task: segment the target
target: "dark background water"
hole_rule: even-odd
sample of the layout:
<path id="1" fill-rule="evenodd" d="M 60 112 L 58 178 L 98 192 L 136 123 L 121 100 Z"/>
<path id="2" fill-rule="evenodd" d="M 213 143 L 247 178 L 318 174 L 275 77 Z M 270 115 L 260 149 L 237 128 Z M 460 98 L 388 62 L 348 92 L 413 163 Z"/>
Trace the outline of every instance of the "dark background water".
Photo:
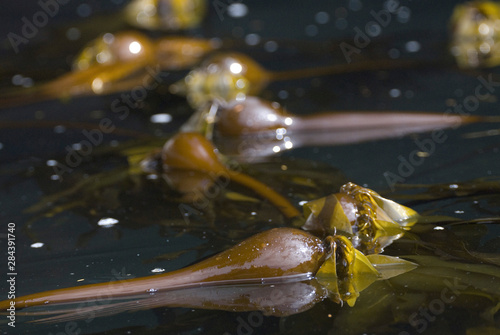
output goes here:
<path id="1" fill-rule="evenodd" d="M 147 134 L 167 136 L 186 120 L 189 109 L 182 99 L 154 93 L 146 100 L 142 110 L 133 111 L 125 120 L 120 120 L 110 112 L 110 105 L 119 95 L 75 99 L 66 103 L 52 101 L 0 110 L 0 161 L 1 177 L 0 217 L 4 228 L 8 222 L 16 223 L 17 295 L 75 285 L 82 277 L 86 283 L 108 281 L 119 271 L 135 277 L 149 275 L 154 268 L 174 270 L 221 250 L 255 231 L 248 231 L 234 239 L 219 240 L 211 229 L 195 229 L 179 236 L 180 228 L 164 228 L 171 222 L 181 222 L 182 218 L 173 204 L 159 211 L 152 206 L 161 206 L 161 202 L 148 199 L 144 186 L 135 194 L 120 198 L 121 205 L 128 208 L 123 213 L 115 209 L 106 212 L 107 204 L 96 204 L 99 213 L 92 213 L 90 206 L 42 218 L 26 213 L 25 209 L 39 201 L 45 195 L 70 187 L 72 183 L 107 169 L 111 170 L 126 165 L 123 157 L 112 156 L 83 164 L 62 183 L 50 179 L 51 172 L 45 162 L 66 156 L 66 147 L 84 139 L 81 129 L 66 126 L 65 132 L 57 132 L 55 126 L 67 122 L 96 122 L 104 116 L 112 118 L 118 127 Z M 272 83 L 263 94 L 267 98 L 279 101 L 293 113 L 304 114 L 327 110 L 415 110 L 445 112 L 452 98 L 459 103 L 473 93 L 479 82 L 476 75 L 467 75 L 455 70 L 452 59 L 447 54 L 448 20 L 454 6 L 462 1 L 414 1 L 400 1 L 406 8 L 401 17 L 393 16 L 390 21 L 361 53 L 360 57 L 387 57 L 396 50 L 400 59 L 445 60 L 449 65 L 431 65 L 416 69 L 347 74 L 337 76 Z M 313 1 L 243 1 L 250 11 L 244 18 L 232 18 L 226 13 L 220 18 L 212 1 L 209 6 L 209 15 L 202 27 L 190 33 L 197 36 L 227 38 L 242 41 L 250 34 L 257 34 L 262 40 L 257 46 L 240 45 L 268 69 L 281 70 L 345 62 L 337 41 L 343 40 L 352 43 L 356 27 L 362 28 L 373 19 L 369 11 L 381 11 L 386 1 Z M 31 78 L 36 83 L 53 78 L 69 70 L 71 59 L 85 43 L 101 33 L 123 26 L 116 14 L 127 2 L 126 1 L 70 1 L 25 45 L 16 54 L 5 36 L 22 31 L 23 17 L 30 19 L 41 9 L 37 1 L 3 2 L 0 13 L 0 57 L 1 85 L 4 90 L 12 87 L 11 78 L 17 74 Z M 296 159 L 326 163 L 344 173 L 345 179 L 385 193 L 389 198 L 392 194 L 385 173 L 401 174 L 401 161 L 419 149 L 416 143 L 429 140 L 429 134 L 350 145 L 299 148 L 288 151 L 281 156 L 286 163 Z M 429 156 L 402 177 L 405 184 L 451 183 L 498 175 L 500 166 L 498 136 L 464 139 L 464 134 L 498 128 L 497 124 L 476 124 L 446 131 L 447 140 L 437 145 Z M 163 333 L 236 334 L 242 318 L 246 320 L 251 314 L 181 309 L 166 309 L 117 316 L 80 324 L 83 333 L 97 333 L 111 328 L 121 334 L 124 328 L 133 333 L 146 333 L 145 329 L 134 330 L 133 326 L 144 326 L 153 334 L 156 326 Z M 498 199 L 493 196 L 475 203 L 435 202 L 415 208 L 466 219 L 498 215 Z M 310 320 L 299 317 L 283 322 L 276 318 L 266 318 L 254 333 L 298 333 Z M 491 93 L 496 98 L 481 103 L 471 113 L 479 115 L 498 115 L 498 92 Z M 63 326 L 34 326 L 19 324 L 20 333 L 54 333 L 63 331 Z M 96 229 L 96 221 L 106 214 L 122 217 L 120 226 L 109 229 Z M 151 123 L 149 116 L 161 112 L 171 113 L 174 122 L 160 126 Z M 121 142 L 135 137 L 113 133 L 105 136 L 104 143 Z M 179 252 L 185 249 L 189 251 L 176 258 L 144 263 L 162 254 Z M 329 321 L 318 314 L 317 334 L 330 330 Z M 79 27 L 82 37 L 72 41 L 65 37 L 70 27 Z M 269 40 L 276 41 L 279 47 L 275 52 L 265 52 L 264 43 Z M 409 41 L 416 41 L 422 46 L 418 52 L 408 52 L 405 47 Z M 263 230 L 274 224 L 260 217 L 256 230 Z M 328 23 L 319 23 L 317 16 L 321 11 L 329 15 Z M 323 312 L 335 307 L 326 301 L 319 310 Z M 16 334 L 2 324 L 2 333 Z M 35 242 L 46 243 L 42 248 L 30 247 Z M 229 219 L 225 217 L 219 228 L 227 227 Z M 8 121 L 23 121 L 14 128 Z M 485 77 L 496 70 L 487 70 L 480 74 Z M 498 231 L 492 230 L 489 237 L 498 236 Z"/>

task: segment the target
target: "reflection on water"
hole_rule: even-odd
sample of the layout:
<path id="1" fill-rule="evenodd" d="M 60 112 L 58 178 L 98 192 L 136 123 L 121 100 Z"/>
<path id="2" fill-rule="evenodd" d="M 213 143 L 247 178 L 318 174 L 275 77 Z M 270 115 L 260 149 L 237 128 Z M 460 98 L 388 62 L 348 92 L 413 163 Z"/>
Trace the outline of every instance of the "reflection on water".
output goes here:
<path id="1" fill-rule="evenodd" d="M 496 66 L 497 5 L 485 1 L 464 5 L 454 13 L 452 41 L 445 38 L 454 4 L 438 3 L 431 14 L 423 4 L 403 1 L 392 11 L 391 1 L 346 1 L 312 3 L 262 2 L 135 1 L 112 8 L 123 16 L 138 8 L 134 25 L 144 28 L 141 32 L 119 33 L 112 13 L 90 13 L 89 26 L 74 18 L 65 25 L 52 20 L 16 54 L 4 56 L 3 105 L 0 111 L 1 211 L 4 222 L 16 223 L 16 296 L 86 284 L 116 282 L 174 271 L 196 263 L 271 228 L 300 227 L 307 218 L 298 219 L 294 211 L 283 210 L 283 203 L 259 184 L 284 198 L 296 212 L 308 202 L 312 214 L 324 217 L 329 196 L 350 180 L 421 213 L 411 230 L 398 228 L 396 238 L 384 235 L 393 228 L 380 212 L 378 224 L 386 229 L 376 250 L 418 264 L 416 270 L 375 281 L 361 291 L 346 284 L 341 301 L 351 301 L 348 294 L 359 294 L 353 304 L 342 304 L 315 279 L 260 284 L 194 288 L 155 294 L 152 290 L 139 298 L 111 303 L 107 297 L 71 307 L 86 315 L 37 324 L 26 322 L 43 316 L 24 316 L 17 310 L 16 331 L 38 334 L 78 331 L 91 334 L 276 334 L 331 333 L 356 334 L 499 334 L 500 299 L 498 129 L 494 123 L 469 124 L 435 133 L 423 133 L 394 138 L 374 111 L 430 111 L 438 120 L 449 114 L 458 118 L 471 115 L 497 116 L 498 79 L 495 68 L 472 73 L 457 69 Z M 218 170 L 170 171 L 188 155 L 183 145 L 176 157 L 159 150 L 185 124 L 184 130 L 203 131 L 218 146 Z M 358 129 L 315 132 L 292 135 L 291 127 L 319 111 L 365 110 L 370 132 Z M 259 102 L 276 111 L 287 110 L 295 114 L 266 114 L 263 128 L 273 133 L 253 136 L 254 123 L 236 127 L 213 110 L 212 99 L 240 99 L 228 105 L 239 114 L 254 99 L 251 94 L 259 94 Z M 227 62 L 228 76 L 200 82 L 201 72 L 189 72 L 204 54 L 214 49 L 245 54 L 253 63 Z M 362 218 L 346 232 L 334 225 L 315 233 L 319 235 L 370 232 Z M 361 218 L 374 208 L 359 200 L 344 206 Z M 341 276 L 350 265 L 339 262 L 320 273 L 326 277 Z M 354 64 L 377 64 L 348 69 L 345 57 L 347 44 Z M 76 71 L 70 73 L 70 58 L 82 49 Z M 212 60 L 202 74 L 206 77 L 220 72 Z M 18 92 L 23 84 L 24 77 L 34 81 L 34 88 Z M 178 38 L 163 31 L 182 29 L 192 27 Z M 190 103 L 171 93 L 185 88 Z M 61 6 L 58 18 L 71 17 L 71 9 Z M 249 75 L 258 77 L 258 89 L 251 90 Z M 13 12 L 13 25 L 28 13 Z M 325 71 L 304 77 L 303 68 Z M 191 158 L 207 159 L 203 151 L 196 151 Z M 80 89 L 87 98 L 78 98 L 70 90 Z M 199 104 L 198 119 L 187 120 Z M 307 125 L 330 127 L 319 119 Z M 6 318 L 1 318 L 2 331 L 9 330 Z M 326 75 L 334 61 L 336 75 Z M 339 247 L 336 258 L 350 253 Z M 49 312 L 43 305 L 31 312 Z M 199 95 L 189 97 L 188 85 Z M 235 84 L 238 91 L 229 91 L 227 84 Z M 37 87 L 50 87 L 37 96 Z M 80 18 L 91 5 L 77 11 Z M 425 129 L 403 131 L 399 136 Z M 84 46 L 97 36 L 97 43 Z M 50 100 L 71 95 L 72 99 Z M 346 247 L 341 237 L 335 242 Z M 94 313 L 100 305 L 101 317 Z"/>

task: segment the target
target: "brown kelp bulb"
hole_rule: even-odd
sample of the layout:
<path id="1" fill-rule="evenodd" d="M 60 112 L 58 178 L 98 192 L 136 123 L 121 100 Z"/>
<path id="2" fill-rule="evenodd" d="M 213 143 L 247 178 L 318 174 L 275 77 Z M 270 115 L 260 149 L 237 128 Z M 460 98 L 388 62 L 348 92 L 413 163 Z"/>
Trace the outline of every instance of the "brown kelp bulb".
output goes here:
<path id="1" fill-rule="evenodd" d="M 170 31 L 188 29 L 194 28 L 200 25 L 205 15 L 207 8 L 207 4 L 206 0 L 134 0 L 125 8 L 125 16 L 128 23 L 134 26 L 150 30 L 165 30 Z"/>
<path id="2" fill-rule="evenodd" d="M 187 268 L 191 271 L 209 274 L 213 272 L 205 281 L 248 279 L 269 278 L 292 275 L 308 274 L 314 275 L 322 264 L 329 250 L 320 239 L 302 230 L 291 228 L 276 228 L 255 235 L 227 250 L 211 258 Z"/>
<path id="3" fill-rule="evenodd" d="M 451 52 L 455 57 L 459 66 L 463 68 L 487 67 L 496 66 L 500 63 L 500 49 L 498 40 L 500 31 L 500 4 L 490 1 L 475 1 L 456 5 L 450 21 L 452 36 L 452 41 Z"/>
<path id="4" fill-rule="evenodd" d="M 233 181 L 247 187 L 272 203 L 288 218 L 294 218 L 300 216 L 300 212 L 290 203 L 290 201 L 279 194 L 267 185 L 243 173 L 229 169 L 224 164 L 220 162 L 217 156 L 216 151 L 210 141 L 198 133 L 193 133 L 181 132 L 168 141 L 164 146 L 161 153 L 161 158 L 163 165 L 163 172 L 167 175 L 167 181 L 172 180 L 168 178 L 168 173 L 179 171 L 187 171 L 200 172 L 206 174 L 212 178 L 228 178 Z"/>
<path id="5" fill-rule="evenodd" d="M 275 228 L 255 235 L 243 241 L 229 249 L 193 265 L 178 270 L 163 274 L 121 281 L 119 285 L 111 285 L 107 282 L 60 289 L 17 297 L 15 301 L 17 308 L 66 302 L 77 302 L 104 296 L 109 297 L 130 296 L 156 291 L 163 291 L 201 286 L 216 286 L 243 283 L 260 283 L 268 279 L 280 283 L 290 279 L 290 276 L 299 276 L 305 280 L 310 279 L 322 265 L 330 250 L 320 239 L 302 230 L 291 228 Z M 11 305 L 9 300 L 0 301 L 0 308 Z"/>
<path id="6" fill-rule="evenodd" d="M 217 117 L 217 131 L 224 136 L 237 136 L 269 130 L 274 130 L 287 127 L 293 123 L 292 117 L 285 111 L 281 107 L 278 103 L 264 101 L 256 97 L 248 97 L 243 101 L 233 101 L 219 109 Z"/>
<path id="7" fill-rule="evenodd" d="M 178 93 L 185 94 L 190 104 L 194 107 L 199 107 L 210 101 L 217 100 L 224 101 L 243 100 L 249 95 L 256 95 L 268 83 L 270 76 L 261 66 L 247 56 L 239 53 L 225 53 L 215 55 L 203 62 L 201 66 L 193 70 L 181 81 L 171 86 L 172 93 Z"/>
<path id="8" fill-rule="evenodd" d="M 200 134 L 196 133 L 179 133 L 165 143 L 161 153 L 161 158 L 164 171 L 175 170 L 189 170 L 198 171 L 206 173 L 217 173 L 226 170 L 225 166 L 220 162 L 213 146 L 207 139 Z"/>
<path id="9" fill-rule="evenodd" d="M 118 63 L 124 63 L 141 60 L 150 59 L 154 56 L 155 49 L 151 41 L 145 35 L 132 31 L 113 34 L 109 33 L 104 34 L 98 38 L 89 43 L 76 58 L 73 64 L 73 70 L 85 70 L 94 65 L 108 65 Z"/>

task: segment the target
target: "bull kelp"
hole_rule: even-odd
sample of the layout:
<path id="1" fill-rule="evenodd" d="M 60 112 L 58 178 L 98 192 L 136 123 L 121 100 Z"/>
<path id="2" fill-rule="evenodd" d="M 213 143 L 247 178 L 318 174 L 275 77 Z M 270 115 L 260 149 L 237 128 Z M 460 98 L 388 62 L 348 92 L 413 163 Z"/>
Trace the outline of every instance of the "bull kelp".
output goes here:
<path id="1" fill-rule="evenodd" d="M 431 12 L 422 2 L 398 1 L 260 1 L 136 0 L 67 5 L 62 1 L 40 1 L 29 12 L 13 1 L 3 7 L 6 42 L 1 45 L 0 140 L 0 197 L 6 265 L 11 266 L 0 302 L 1 331 L 32 334 L 406 334 L 499 334 L 500 325 L 499 191 L 498 102 L 499 81 L 497 63 L 498 2 L 486 1 L 435 3 Z"/>

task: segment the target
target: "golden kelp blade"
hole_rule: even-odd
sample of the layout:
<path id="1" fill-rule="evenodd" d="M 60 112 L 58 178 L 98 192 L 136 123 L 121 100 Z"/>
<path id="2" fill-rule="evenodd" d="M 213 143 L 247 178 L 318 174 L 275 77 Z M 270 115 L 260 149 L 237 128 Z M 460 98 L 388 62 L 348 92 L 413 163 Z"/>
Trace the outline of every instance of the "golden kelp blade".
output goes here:
<path id="1" fill-rule="evenodd" d="M 374 191 L 359 186 L 352 183 L 348 183 L 341 187 L 340 192 L 323 198 L 308 202 L 304 206 L 304 214 L 306 222 L 303 228 L 307 230 L 322 230 L 330 233 L 343 232 L 349 235 L 354 246 L 367 254 L 379 253 L 396 239 L 400 238 L 406 229 L 416 223 L 418 214 L 411 209 L 384 198 Z"/>
<path id="2" fill-rule="evenodd" d="M 349 240 L 343 236 L 327 237 L 327 241 L 331 244 L 331 254 L 317 272 L 316 277 L 319 283 L 327 288 L 330 292 L 330 297 L 337 302 L 347 302 L 350 307 L 354 306 L 356 300 L 359 296 L 360 292 L 377 280 L 382 279 L 388 279 L 412 270 L 416 267 L 416 264 L 394 257 L 382 255 L 372 255 L 366 256 L 360 251 L 354 248 Z"/>
<path id="3" fill-rule="evenodd" d="M 380 273 L 381 277 L 380 279 L 388 279 L 410 271 L 416 268 L 418 264 L 401 259 L 397 257 L 390 256 L 377 254 L 367 255 L 366 257 L 378 272 Z"/>
<path id="4" fill-rule="evenodd" d="M 364 206 L 366 206 L 366 210 L 373 209 L 373 205 L 377 205 L 376 213 L 380 219 L 388 219 L 396 222 L 401 226 L 406 227 L 410 227 L 417 222 L 418 213 L 410 208 L 399 204 L 391 200 L 382 197 L 374 191 L 367 188 L 361 187 L 351 182 L 349 182 L 341 187 L 340 192 L 345 193 L 352 196 Z"/>
<path id="5" fill-rule="evenodd" d="M 451 52 L 456 59 L 459 67 L 464 68 L 491 67 L 496 66 L 500 64 L 500 48 L 498 38 L 500 27 L 498 23 L 500 19 L 500 4 L 490 1 L 475 1 L 462 4 L 456 6 L 451 18 L 450 23 L 452 35 L 452 41 Z"/>
<path id="6" fill-rule="evenodd" d="M 335 194 L 308 202 L 303 205 L 303 210 L 306 221 L 305 226 L 306 230 L 317 230 L 312 227 L 319 225 L 322 227 L 326 227 L 351 234 L 353 233 L 352 224 L 353 224 Z M 322 228 L 318 227 L 316 228 L 320 229 Z"/>

